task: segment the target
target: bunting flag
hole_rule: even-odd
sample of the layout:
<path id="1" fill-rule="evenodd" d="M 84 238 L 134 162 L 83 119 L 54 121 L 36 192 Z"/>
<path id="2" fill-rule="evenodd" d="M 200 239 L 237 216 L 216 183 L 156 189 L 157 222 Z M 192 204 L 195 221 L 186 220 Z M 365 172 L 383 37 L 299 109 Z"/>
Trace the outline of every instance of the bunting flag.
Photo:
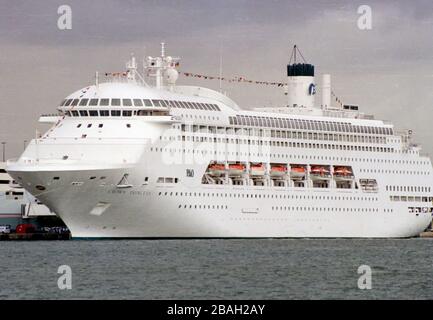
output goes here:
<path id="1" fill-rule="evenodd" d="M 127 75 L 129 71 L 128 69 L 127 71 L 123 72 L 113 72 L 105 73 L 105 76 L 118 77 L 122 77 L 123 75 L 123 77 L 127 76 Z"/>
<path id="2" fill-rule="evenodd" d="M 334 97 L 336 102 L 341 106 L 339 107 L 343 107 L 343 104 L 341 100 L 336 95 L 332 90 L 331 93 L 333 97 Z"/>
<path id="3" fill-rule="evenodd" d="M 268 85 L 282 87 L 286 84 L 285 83 L 279 82 L 275 82 L 261 81 L 246 79 L 247 78 L 241 76 L 237 76 L 230 78 L 223 77 L 213 76 L 198 74 L 187 72 L 181 72 L 180 74 L 185 75 L 183 76 L 189 77 L 202 78 L 206 80 L 217 80 L 226 81 L 230 83 L 235 82 L 242 82 L 246 83 L 264 85 Z"/>

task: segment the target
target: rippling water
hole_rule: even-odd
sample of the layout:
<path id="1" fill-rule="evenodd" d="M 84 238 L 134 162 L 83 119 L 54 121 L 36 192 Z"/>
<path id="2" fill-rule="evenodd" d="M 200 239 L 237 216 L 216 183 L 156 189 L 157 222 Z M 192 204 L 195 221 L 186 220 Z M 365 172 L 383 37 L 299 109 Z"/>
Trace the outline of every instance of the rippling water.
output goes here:
<path id="1" fill-rule="evenodd" d="M 178 240 L 66 241 L 0 242 L 0 299 L 231 299 L 321 299 L 325 298 L 340 299 L 377 299 L 386 298 L 433 299 L 433 239 L 411 239 L 407 240 Z M 358 280 L 357 267 L 364 264 L 369 265 L 373 270 L 371 290 L 359 290 L 357 284 Z M 59 265 L 69 265 L 72 269 L 72 290 L 59 290 L 57 284 Z"/>

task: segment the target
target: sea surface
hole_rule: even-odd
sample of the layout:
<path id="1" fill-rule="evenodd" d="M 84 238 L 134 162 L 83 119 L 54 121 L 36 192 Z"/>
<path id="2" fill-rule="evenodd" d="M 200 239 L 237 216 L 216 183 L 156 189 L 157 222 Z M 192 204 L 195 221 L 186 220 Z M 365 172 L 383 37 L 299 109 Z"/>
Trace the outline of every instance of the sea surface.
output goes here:
<path id="1" fill-rule="evenodd" d="M 270 239 L 266 240 L 95 240 L 8 242 L 0 242 L 0 299 L 433 299 L 433 239 L 383 240 L 312 240 Z M 358 267 L 367 264 L 371 269 L 371 289 L 358 289 Z M 63 275 L 58 273 L 58 267 L 65 264 L 71 268 L 71 289 L 58 289 L 58 279 Z"/>

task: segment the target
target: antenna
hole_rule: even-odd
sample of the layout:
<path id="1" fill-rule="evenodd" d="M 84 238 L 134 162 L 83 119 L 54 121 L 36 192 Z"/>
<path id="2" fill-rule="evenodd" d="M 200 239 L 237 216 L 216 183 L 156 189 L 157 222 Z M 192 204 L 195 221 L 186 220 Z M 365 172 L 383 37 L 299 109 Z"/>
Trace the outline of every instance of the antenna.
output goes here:
<path id="1" fill-rule="evenodd" d="M 297 56 L 298 52 L 299 54 L 304 62 L 304 63 L 308 63 L 307 62 L 301 52 L 298 48 L 296 44 L 295 44 L 292 50 L 289 62 L 290 65 L 292 62 L 292 58 L 294 62 L 292 63 L 296 64 L 297 62 Z"/>
<path id="2" fill-rule="evenodd" d="M 97 70 L 95 73 L 95 86 L 98 87 L 99 83 L 99 74 Z"/>
<path id="3" fill-rule="evenodd" d="M 223 65 L 222 50 L 222 43 L 220 43 L 220 53 L 219 70 L 219 90 L 221 94 L 222 92 L 222 70 L 223 66 L 222 63 Z"/>

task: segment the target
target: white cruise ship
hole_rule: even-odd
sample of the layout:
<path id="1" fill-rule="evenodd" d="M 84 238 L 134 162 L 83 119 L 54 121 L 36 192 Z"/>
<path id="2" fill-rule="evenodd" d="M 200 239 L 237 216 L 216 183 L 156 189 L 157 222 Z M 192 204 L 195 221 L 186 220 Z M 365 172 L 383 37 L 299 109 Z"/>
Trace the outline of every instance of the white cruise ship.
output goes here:
<path id="1" fill-rule="evenodd" d="M 323 75 L 321 104 L 315 104 L 315 89 L 314 66 L 306 63 L 289 63 L 286 88 L 287 104 L 277 108 L 243 109 L 224 94 L 202 87 L 176 85 L 178 58 L 166 56 L 162 45 L 161 56 L 147 58 L 144 68 L 148 78 L 139 74 L 134 57 L 127 63 L 127 72 L 110 74 L 106 81 L 87 86 L 67 96 L 58 108 L 59 114 L 42 116 L 40 122 L 52 123 L 52 127 L 42 136 L 33 140 L 19 159 L 8 161 L 8 171 L 17 181 L 60 216 L 76 238 L 108 237 L 171 238 L 329 237 L 365 237 L 372 238 L 416 236 L 430 224 L 432 212 L 432 167 L 430 159 L 420 153 L 420 146 L 411 141 L 412 131 L 399 132 L 391 124 L 362 113 L 353 105 L 332 106 L 330 75 Z"/>

